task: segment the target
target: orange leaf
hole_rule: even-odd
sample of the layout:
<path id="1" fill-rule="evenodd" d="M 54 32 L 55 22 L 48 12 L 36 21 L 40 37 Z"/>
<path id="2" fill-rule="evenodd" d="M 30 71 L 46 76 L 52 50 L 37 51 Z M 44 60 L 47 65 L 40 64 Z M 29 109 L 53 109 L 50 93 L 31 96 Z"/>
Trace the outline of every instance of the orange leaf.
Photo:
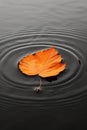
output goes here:
<path id="1" fill-rule="evenodd" d="M 40 77 L 44 77 L 44 78 L 46 77 L 55 76 L 57 75 L 65 69 L 66 65 L 65 63 L 61 63 L 62 59 L 62 57 L 54 47 L 51 47 L 51 48 L 43 50 L 41 50 L 34 54 L 29 54 L 25 57 L 22 59 L 21 60 L 19 63 L 19 68 L 21 72 L 22 70 L 22 74 L 23 73 L 30 76 L 31 75 L 39 75 Z"/>

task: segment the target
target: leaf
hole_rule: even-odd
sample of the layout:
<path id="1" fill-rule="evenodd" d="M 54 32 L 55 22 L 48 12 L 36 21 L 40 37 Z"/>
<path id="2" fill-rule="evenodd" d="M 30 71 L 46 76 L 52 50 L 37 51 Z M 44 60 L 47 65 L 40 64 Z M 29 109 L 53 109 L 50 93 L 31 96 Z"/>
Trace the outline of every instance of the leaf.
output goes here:
<path id="1" fill-rule="evenodd" d="M 41 77 L 45 77 L 44 78 L 46 77 L 55 76 L 59 74 L 60 72 L 64 71 L 65 67 L 66 67 L 66 63 L 62 63 L 61 60 L 62 62 L 62 57 L 54 47 L 51 47 L 51 48 L 43 50 L 41 50 L 34 54 L 28 54 L 27 56 L 20 60 L 19 65 L 18 65 L 21 72 L 29 76 L 38 75 Z"/>

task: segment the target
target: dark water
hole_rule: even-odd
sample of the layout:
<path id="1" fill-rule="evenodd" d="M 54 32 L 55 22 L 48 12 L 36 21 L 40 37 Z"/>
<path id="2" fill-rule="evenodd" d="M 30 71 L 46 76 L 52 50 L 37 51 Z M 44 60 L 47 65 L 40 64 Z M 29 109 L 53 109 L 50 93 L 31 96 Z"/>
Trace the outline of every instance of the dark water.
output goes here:
<path id="1" fill-rule="evenodd" d="M 20 129 L 31 129 L 29 130 L 37 129 L 46 130 L 50 129 L 54 130 L 75 129 L 82 129 L 87 128 L 87 67 L 87 0 L 14 0 L 16 1 L 10 0 L 0 0 L 0 129 L 3 130 L 13 129 L 11 130 Z M 43 79 L 42 91 L 38 94 L 33 91 L 34 87 L 38 86 L 39 82 L 39 76 L 30 77 L 23 75 L 18 69 L 18 63 L 22 57 L 29 53 L 35 53 L 37 50 L 52 47 L 50 46 L 54 46 L 62 55 L 67 64 L 66 70 L 57 77 L 57 80 L 53 80 L 52 82 L 48 82 L 47 80 Z"/>

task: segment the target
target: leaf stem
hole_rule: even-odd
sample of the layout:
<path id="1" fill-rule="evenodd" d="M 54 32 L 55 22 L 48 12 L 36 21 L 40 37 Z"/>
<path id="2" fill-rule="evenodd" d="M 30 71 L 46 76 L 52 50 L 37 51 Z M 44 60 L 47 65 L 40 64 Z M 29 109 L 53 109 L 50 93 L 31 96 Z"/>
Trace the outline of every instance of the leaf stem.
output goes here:
<path id="1" fill-rule="evenodd" d="M 42 81 L 40 77 L 39 86 L 35 87 L 34 90 L 35 91 L 38 93 L 40 90 L 41 92 Z"/>

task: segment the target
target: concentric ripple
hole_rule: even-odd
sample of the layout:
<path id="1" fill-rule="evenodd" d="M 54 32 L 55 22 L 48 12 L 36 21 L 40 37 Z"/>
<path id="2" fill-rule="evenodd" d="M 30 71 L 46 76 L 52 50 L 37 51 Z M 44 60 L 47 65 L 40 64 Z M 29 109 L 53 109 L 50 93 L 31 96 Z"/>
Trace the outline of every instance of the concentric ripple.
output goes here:
<path id="1" fill-rule="evenodd" d="M 56 107 L 62 105 L 69 105 L 74 103 L 78 103 L 80 101 L 80 97 L 83 98 L 87 89 L 87 85 L 86 76 L 87 76 L 86 67 L 87 63 L 86 58 L 87 55 L 83 48 L 84 45 L 87 50 L 86 41 L 79 37 L 74 35 L 75 34 L 64 33 L 56 32 L 40 34 L 36 32 L 31 32 L 33 33 L 27 32 L 23 32 L 21 33 L 5 37 L 0 40 L 0 47 L 1 45 L 0 52 L 0 94 L 2 98 L 2 101 L 8 100 L 8 103 L 11 102 L 15 101 L 17 104 L 17 102 L 21 104 L 26 104 L 30 107 L 34 109 L 38 108 L 39 109 L 43 109 L 51 107 Z M 62 55 L 63 59 L 67 64 L 66 70 L 59 75 L 56 80 L 54 80 L 51 82 L 46 81 L 48 80 L 42 79 L 43 84 L 42 85 L 42 91 L 38 94 L 33 91 L 34 87 L 38 86 L 39 82 L 39 77 L 37 76 L 31 76 L 29 77 L 21 73 L 18 68 L 18 64 L 21 59 L 22 58 L 29 53 L 34 53 L 39 50 L 48 48 L 54 46 L 59 52 Z"/>

